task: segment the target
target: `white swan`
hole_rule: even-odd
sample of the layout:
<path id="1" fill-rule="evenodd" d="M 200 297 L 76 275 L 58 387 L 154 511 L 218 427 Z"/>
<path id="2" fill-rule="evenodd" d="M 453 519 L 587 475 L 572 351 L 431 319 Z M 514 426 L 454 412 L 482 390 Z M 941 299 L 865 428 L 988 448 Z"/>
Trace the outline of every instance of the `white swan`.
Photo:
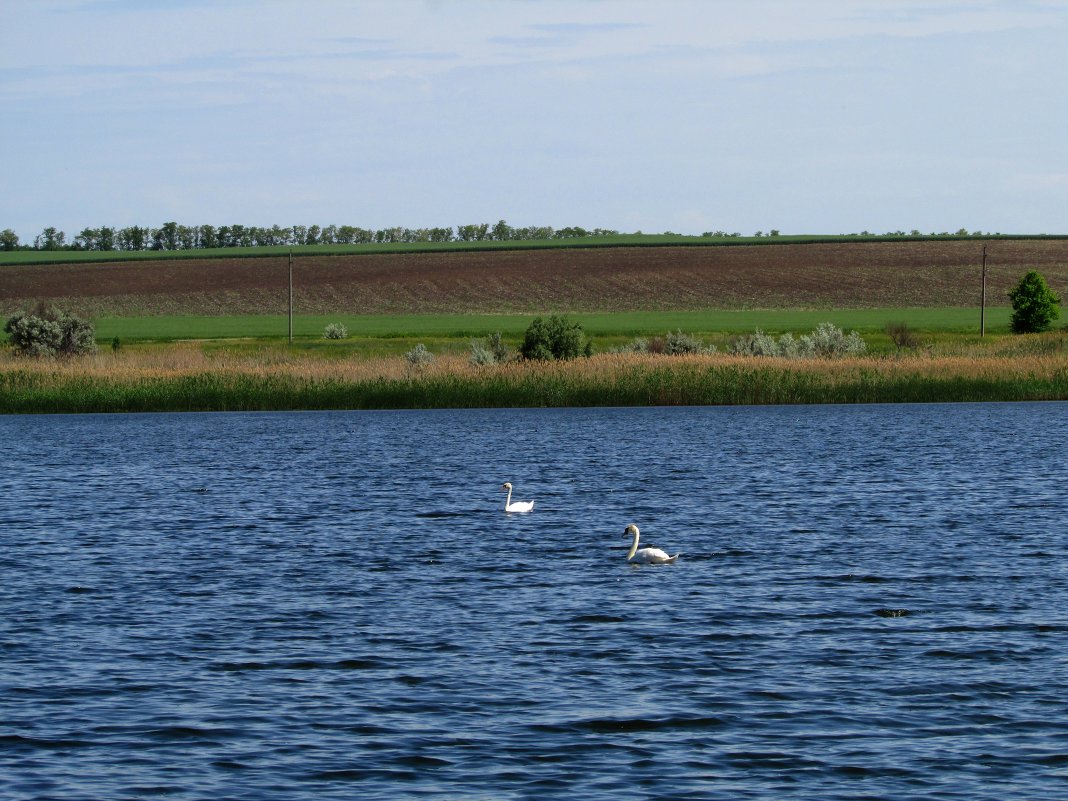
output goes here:
<path id="1" fill-rule="evenodd" d="M 510 512 L 523 513 L 532 511 L 534 507 L 534 501 L 517 501 L 514 503 L 511 502 L 512 484 L 507 482 L 502 485 L 502 489 L 508 489 L 508 494 L 505 505 L 505 511 Z"/>
<path id="2" fill-rule="evenodd" d="M 633 536 L 633 541 L 627 556 L 627 561 L 636 564 L 670 564 L 675 562 L 680 554 L 669 556 L 664 550 L 649 547 L 638 550 L 639 536 L 639 529 L 635 524 L 629 524 L 624 531 L 624 537 Z"/>

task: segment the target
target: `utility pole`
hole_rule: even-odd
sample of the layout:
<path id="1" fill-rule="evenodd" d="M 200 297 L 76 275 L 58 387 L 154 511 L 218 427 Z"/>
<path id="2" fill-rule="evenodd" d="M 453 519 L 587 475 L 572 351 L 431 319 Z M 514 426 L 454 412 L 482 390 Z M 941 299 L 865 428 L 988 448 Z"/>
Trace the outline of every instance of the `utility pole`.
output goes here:
<path id="1" fill-rule="evenodd" d="M 982 284 L 981 307 L 981 338 L 985 336 L 985 313 L 986 291 L 986 263 L 987 251 L 985 243 L 982 248 Z"/>
<path id="2" fill-rule="evenodd" d="M 290 248 L 288 261 L 289 267 L 289 302 L 288 306 L 289 312 L 288 316 L 289 322 L 289 344 L 291 345 L 293 341 L 293 262 L 292 251 Z"/>

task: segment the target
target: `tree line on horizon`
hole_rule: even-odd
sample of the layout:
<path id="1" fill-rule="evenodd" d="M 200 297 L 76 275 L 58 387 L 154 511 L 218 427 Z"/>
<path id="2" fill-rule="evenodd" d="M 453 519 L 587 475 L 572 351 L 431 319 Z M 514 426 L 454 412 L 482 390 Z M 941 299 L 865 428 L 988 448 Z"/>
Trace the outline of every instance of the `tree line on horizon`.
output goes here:
<path id="1" fill-rule="evenodd" d="M 0 250 L 30 249 L 47 251 L 64 250 L 100 251 L 162 251 L 236 247 L 336 244 L 405 243 L 436 243 L 482 241 L 515 241 L 577 238 L 618 235 L 619 231 L 599 228 L 567 227 L 556 229 L 550 226 L 515 227 L 502 220 L 493 225 L 487 223 L 417 229 L 394 227 L 374 230 L 350 225 L 306 225 L 258 227 L 237 224 L 216 226 L 210 224 L 189 226 L 167 221 L 157 228 L 136 226 L 85 228 L 69 241 L 65 232 L 54 227 L 45 227 L 31 244 L 22 244 L 14 231 L 8 228 L 0 232 Z"/>
<path id="2" fill-rule="evenodd" d="M 0 251 L 28 250 L 53 251 L 165 251 L 264 246 L 336 245 L 384 243 L 435 243 L 493 241 L 530 241 L 619 235 L 620 231 L 600 228 L 588 229 L 576 226 L 556 229 L 550 226 L 513 227 L 503 219 L 492 225 L 487 223 L 417 229 L 394 227 L 374 230 L 350 225 L 306 225 L 258 227 L 237 224 L 217 226 L 209 225 L 188 226 L 168 221 L 157 228 L 140 226 L 85 228 L 69 241 L 66 232 L 54 227 L 45 227 L 32 243 L 21 243 L 17 234 L 11 228 L 0 231 Z M 929 236 L 990 236 L 990 232 L 972 231 L 962 228 L 954 232 L 931 232 Z M 700 236 L 706 238 L 742 238 L 741 232 L 705 231 Z M 925 236 L 917 229 L 888 231 L 881 236 Z M 782 236 L 777 228 L 766 232 L 758 230 L 751 236 L 759 238 Z M 865 230 L 858 233 L 840 235 L 868 237 L 881 235 Z M 673 231 L 664 231 L 663 236 L 678 236 Z"/>

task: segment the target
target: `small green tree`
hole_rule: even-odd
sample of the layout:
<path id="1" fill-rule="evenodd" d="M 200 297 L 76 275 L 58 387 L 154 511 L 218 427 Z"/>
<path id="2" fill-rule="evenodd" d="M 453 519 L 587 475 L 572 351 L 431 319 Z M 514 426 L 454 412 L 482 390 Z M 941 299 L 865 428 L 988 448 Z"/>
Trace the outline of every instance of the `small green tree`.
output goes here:
<path id="1" fill-rule="evenodd" d="M 588 356 L 592 355 L 592 344 L 583 332 L 580 324 L 569 320 L 566 316 L 552 315 L 547 322 L 539 317 L 532 322 L 525 333 L 523 342 L 520 347 L 520 352 L 523 358 L 529 360 L 570 360 L 582 355 Z"/>
<path id="2" fill-rule="evenodd" d="M 41 303 L 31 314 L 19 313 L 10 318 L 4 326 L 4 332 L 10 335 L 10 342 L 20 354 L 40 357 L 61 355 L 68 356 L 95 352 L 96 348 L 94 328 L 91 323 L 84 321 L 57 308 Z"/>
<path id="3" fill-rule="evenodd" d="M 1059 308 L 1060 298 L 1050 290 L 1041 274 L 1033 270 L 1027 273 L 1016 287 L 1008 293 L 1014 310 L 1011 319 L 1011 328 L 1014 333 L 1033 333 L 1047 330 L 1052 322 L 1059 317 Z"/>

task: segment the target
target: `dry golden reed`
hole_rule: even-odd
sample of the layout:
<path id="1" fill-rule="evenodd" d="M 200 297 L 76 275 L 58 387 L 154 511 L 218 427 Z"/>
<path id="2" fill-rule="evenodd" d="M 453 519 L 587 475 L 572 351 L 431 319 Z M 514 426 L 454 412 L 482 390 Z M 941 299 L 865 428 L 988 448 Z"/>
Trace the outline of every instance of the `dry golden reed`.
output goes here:
<path id="1" fill-rule="evenodd" d="M 1062 348 L 1008 349 L 939 355 L 926 353 L 852 358 L 798 360 L 718 354 L 669 357 L 649 354 L 604 354 L 568 362 L 521 362 L 476 367 L 460 355 L 440 355 L 430 364 L 414 367 L 403 358 L 326 358 L 276 346 L 250 351 L 207 349 L 194 342 L 123 350 L 68 360 L 35 360 L 0 354 L 0 412 L 148 411 L 189 410 L 474 407 L 893 402 L 1068 399 L 1068 357 Z"/>

